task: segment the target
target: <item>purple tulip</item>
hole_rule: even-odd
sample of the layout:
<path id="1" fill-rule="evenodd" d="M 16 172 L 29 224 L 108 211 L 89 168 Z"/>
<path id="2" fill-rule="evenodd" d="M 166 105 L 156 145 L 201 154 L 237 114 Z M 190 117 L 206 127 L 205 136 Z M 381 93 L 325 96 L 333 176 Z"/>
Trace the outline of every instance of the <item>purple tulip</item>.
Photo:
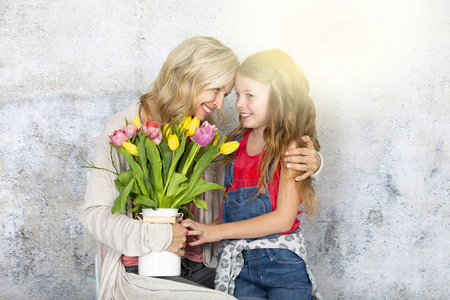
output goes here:
<path id="1" fill-rule="evenodd" d="M 147 133 L 146 137 L 150 139 L 151 141 L 157 145 L 162 141 L 162 133 L 160 129 L 160 124 L 154 121 L 147 121 L 142 127 L 141 129 L 143 133 Z"/>
<path id="2" fill-rule="evenodd" d="M 123 142 L 126 142 L 127 140 L 127 134 L 125 131 L 121 130 L 117 130 L 115 131 L 114 131 L 113 135 L 109 136 L 111 142 L 116 146 L 121 147 Z"/>
<path id="3" fill-rule="evenodd" d="M 192 138 L 196 143 L 203 147 L 207 146 L 211 141 L 213 141 L 215 133 L 216 133 L 217 129 L 215 126 L 210 124 L 206 121 L 200 126 L 202 127 L 197 128 L 193 137 Z"/>
<path id="4" fill-rule="evenodd" d="M 123 130 L 127 135 L 129 139 L 133 138 L 135 135 L 137 131 L 137 126 L 134 124 L 129 124 L 124 126 Z"/>

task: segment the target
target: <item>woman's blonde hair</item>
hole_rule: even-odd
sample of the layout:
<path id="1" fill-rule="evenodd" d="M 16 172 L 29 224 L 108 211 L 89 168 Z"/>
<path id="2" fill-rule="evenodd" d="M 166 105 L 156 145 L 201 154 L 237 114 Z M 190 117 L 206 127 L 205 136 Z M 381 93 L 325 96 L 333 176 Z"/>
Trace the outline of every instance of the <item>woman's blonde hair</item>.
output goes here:
<path id="1" fill-rule="evenodd" d="M 216 39 L 209 37 L 194 37 L 184 41 L 170 52 L 159 74 L 153 83 L 150 91 L 142 96 L 139 112 L 144 122 L 150 119 L 160 122 L 178 122 L 186 115 L 193 115 L 195 112 L 195 105 L 198 95 L 206 89 L 222 87 L 234 79 L 237 67 L 239 66 L 239 60 L 232 50 L 224 45 Z M 156 111 L 152 111 L 150 104 L 152 100 L 155 105 Z M 220 115 L 224 118 L 223 114 Z"/>
<path id="2" fill-rule="evenodd" d="M 315 120 L 315 108 L 312 100 L 309 95 L 309 83 L 303 72 L 285 52 L 277 49 L 273 49 L 256 53 L 247 58 L 238 69 L 237 73 L 266 84 L 270 84 L 269 101 L 270 120 L 264 131 L 265 153 L 259 164 L 260 172 L 259 187 L 265 186 L 267 181 L 271 181 L 282 156 L 286 151 L 287 144 L 294 139 L 300 147 L 306 146 L 301 137 L 305 135 L 310 136 L 316 150 L 320 150 L 320 146 L 316 137 Z M 315 215 L 320 204 L 316 196 L 315 191 L 311 183 L 311 177 L 297 184 L 299 194 L 307 214 Z M 243 123 L 240 116 L 240 125 L 227 138 L 231 140 L 249 130 L 243 127 Z M 273 161 L 273 167 L 269 171 L 269 165 Z"/>

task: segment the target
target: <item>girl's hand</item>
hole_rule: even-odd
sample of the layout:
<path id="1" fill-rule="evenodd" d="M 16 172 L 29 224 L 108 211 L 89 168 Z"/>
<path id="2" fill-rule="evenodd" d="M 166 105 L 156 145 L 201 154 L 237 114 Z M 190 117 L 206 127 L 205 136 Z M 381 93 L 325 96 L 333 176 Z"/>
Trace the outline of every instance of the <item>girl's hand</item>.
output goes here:
<path id="1" fill-rule="evenodd" d="M 190 243 L 189 242 L 189 246 L 195 246 L 200 245 L 206 243 L 220 241 L 221 239 L 220 234 L 219 225 L 208 224 L 204 224 L 196 222 L 190 219 L 187 219 L 181 222 L 181 226 L 190 229 L 185 233 L 189 236 L 196 236 L 197 240 Z"/>
<path id="2" fill-rule="evenodd" d="M 172 241 L 168 248 L 164 250 L 171 252 L 180 256 L 182 256 L 185 254 L 186 240 L 186 231 L 184 227 L 182 227 L 179 223 L 170 224 L 172 225 L 173 236 Z"/>
<path id="3" fill-rule="evenodd" d="M 315 149 L 312 141 L 309 136 L 303 136 L 302 140 L 306 143 L 307 147 L 303 148 L 288 149 L 285 155 L 284 160 L 287 168 L 290 169 L 300 171 L 304 171 L 305 173 L 295 178 L 296 181 L 301 181 L 306 179 L 315 173 L 319 168 L 321 164 L 320 156 Z"/>

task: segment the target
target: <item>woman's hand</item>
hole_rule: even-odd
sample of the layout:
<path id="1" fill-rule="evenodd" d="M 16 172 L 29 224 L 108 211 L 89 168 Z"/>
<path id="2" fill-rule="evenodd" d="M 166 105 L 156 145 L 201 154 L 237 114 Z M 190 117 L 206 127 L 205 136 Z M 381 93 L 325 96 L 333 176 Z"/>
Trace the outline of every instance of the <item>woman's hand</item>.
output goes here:
<path id="1" fill-rule="evenodd" d="M 185 219 L 180 225 L 186 228 L 191 228 L 185 233 L 190 236 L 195 236 L 198 238 L 189 244 L 189 246 L 195 246 L 200 245 L 206 243 L 220 241 L 221 239 L 219 227 L 221 225 L 209 224 L 204 224 L 196 222 L 190 219 Z"/>
<path id="2" fill-rule="evenodd" d="M 182 256 L 185 254 L 186 240 L 186 229 L 179 224 L 181 223 L 175 223 L 170 225 L 172 225 L 173 236 L 172 241 L 168 248 L 164 250 L 171 252 L 180 256 Z"/>
<path id="3" fill-rule="evenodd" d="M 306 179 L 315 173 L 319 168 L 321 164 L 320 156 L 315 149 L 312 141 L 309 136 L 303 136 L 302 139 L 306 144 L 305 148 L 288 149 L 285 155 L 284 160 L 287 168 L 299 171 L 304 171 L 305 173 L 295 178 L 296 181 L 301 181 Z"/>

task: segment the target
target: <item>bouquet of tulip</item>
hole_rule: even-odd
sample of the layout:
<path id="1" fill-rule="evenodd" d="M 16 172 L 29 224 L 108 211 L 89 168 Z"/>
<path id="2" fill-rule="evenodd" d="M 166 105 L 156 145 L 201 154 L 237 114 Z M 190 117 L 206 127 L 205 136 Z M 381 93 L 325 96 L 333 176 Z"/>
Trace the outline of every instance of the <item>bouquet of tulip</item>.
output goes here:
<path id="1" fill-rule="evenodd" d="M 204 180 L 201 175 L 214 161 L 221 153 L 227 155 L 235 151 L 240 146 L 238 142 L 224 143 L 226 137 L 219 138 L 216 127 L 205 121 L 201 124 L 198 118 L 187 117 L 182 122 L 171 125 L 167 123 L 162 126 L 153 120 L 141 125 L 137 115 L 131 124 L 125 119 L 126 124 L 122 130 L 116 130 L 110 137 L 111 152 L 115 149 L 122 154 L 129 164 L 130 168 L 120 174 L 113 162 L 116 172 L 110 171 L 116 174 L 115 185 L 120 194 L 115 200 L 112 209 L 113 214 L 120 212 L 125 213 L 126 204 L 131 197 L 134 208 L 128 208 L 133 211 L 139 211 L 143 208 L 179 208 L 187 217 L 194 218 L 186 207 L 193 202 L 198 208 L 208 209 L 206 202 L 197 196 L 207 191 L 224 188 L 217 184 Z M 92 162 L 84 167 L 97 168 Z"/>

